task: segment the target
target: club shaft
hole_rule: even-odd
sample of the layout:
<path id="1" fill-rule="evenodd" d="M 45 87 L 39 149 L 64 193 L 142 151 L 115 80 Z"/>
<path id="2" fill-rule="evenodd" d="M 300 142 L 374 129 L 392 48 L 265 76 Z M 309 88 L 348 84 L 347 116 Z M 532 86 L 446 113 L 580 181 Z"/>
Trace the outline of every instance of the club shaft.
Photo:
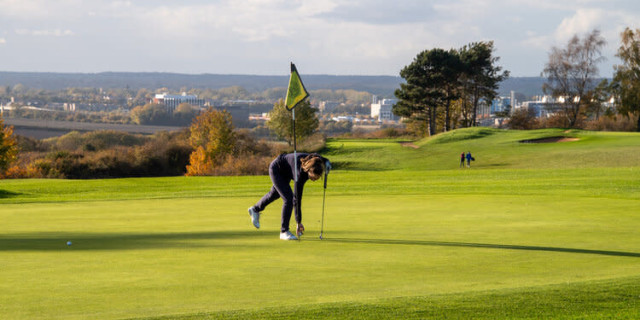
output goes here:
<path id="1" fill-rule="evenodd" d="M 324 221 L 324 214 L 325 206 L 326 190 L 328 174 L 325 170 L 324 182 L 323 195 L 322 210 L 321 227 L 320 238 L 321 240 L 323 235 Z"/>

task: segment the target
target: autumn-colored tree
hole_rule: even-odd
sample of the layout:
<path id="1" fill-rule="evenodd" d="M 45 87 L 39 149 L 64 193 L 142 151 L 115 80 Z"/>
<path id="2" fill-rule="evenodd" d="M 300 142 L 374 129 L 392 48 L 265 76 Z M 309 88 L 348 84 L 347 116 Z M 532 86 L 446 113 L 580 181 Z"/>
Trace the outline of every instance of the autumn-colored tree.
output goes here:
<path id="1" fill-rule="evenodd" d="M 16 160 L 17 150 L 16 141 L 13 135 L 13 127 L 9 126 L 5 126 L 2 116 L 0 116 L 0 177 L 2 177 L 12 162 Z"/>
<path id="2" fill-rule="evenodd" d="M 190 128 L 190 135 L 189 140 L 190 144 L 195 150 L 190 157 L 190 163 L 187 167 L 187 175 L 202 175 L 211 174 L 211 170 L 225 161 L 227 157 L 232 155 L 235 147 L 235 133 L 231 114 L 225 110 L 220 111 L 214 109 L 210 109 L 195 118 Z"/>

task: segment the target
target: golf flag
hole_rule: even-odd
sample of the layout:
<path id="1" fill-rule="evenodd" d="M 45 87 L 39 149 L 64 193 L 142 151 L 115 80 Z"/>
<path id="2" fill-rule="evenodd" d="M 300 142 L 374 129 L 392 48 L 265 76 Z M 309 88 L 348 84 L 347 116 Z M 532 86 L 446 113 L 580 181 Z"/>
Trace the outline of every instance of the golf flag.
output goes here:
<path id="1" fill-rule="evenodd" d="M 294 109 L 297 105 L 299 103 L 309 96 L 309 95 L 304 86 L 296 68 L 292 62 L 291 64 L 291 72 L 290 79 L 285 102 L 286 108 L 290 110 Z"/>

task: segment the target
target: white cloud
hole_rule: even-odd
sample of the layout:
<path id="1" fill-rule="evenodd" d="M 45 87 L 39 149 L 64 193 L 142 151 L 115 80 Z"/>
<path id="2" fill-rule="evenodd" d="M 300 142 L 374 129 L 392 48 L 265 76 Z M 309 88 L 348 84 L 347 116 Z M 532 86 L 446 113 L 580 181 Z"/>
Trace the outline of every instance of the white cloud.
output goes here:
<path id="1" fill-rule="evenodd" d="M 550 36 L 546 35 L 538 35 L 537 33 L 530 31 L 526 32 L 527 37 L 519 43 L 526 48 L 542 49 L 544 50 L 548 49 L 552 43 L 550 39 Z"/>
<path id="2" fill-rule="evenodd" d="M 15 29 L 15 33 L 19 35 L 34 36 L 50 37 L 54 37 L 73 36 L 75 33 L 72 31 L 67 29 L 63 30 L 61 29 L 39 30 L 19 29 Z"/>
<path id="3" fill-rule="evenodd" d="M 9 17 L 20 20 L 35 21 L 43 19 L 48 19 L 60 17 L 67 17 L 75 16 L 75 14 L 85 6 L 82 0 L 58 0 L 54 1 L 44 0 L 0 0 L 0 17 Z"/>
<path id="4" fill-rule="evenodd" d="M 4 38 L 0 38 L 0 45 L 3 45 L 7 43 L 6 39 Z"/>
<path id="5" fill-rule="evenodd" d="M 563 20 L 556 30 L 555 35 L 555 40 L 559 42 L 565 42 L 575 35 L 581 35 L 587 33 L 601 25 L 604 20 L 606 13 L 600 9 L 578 9 L 574 15 Z"/>

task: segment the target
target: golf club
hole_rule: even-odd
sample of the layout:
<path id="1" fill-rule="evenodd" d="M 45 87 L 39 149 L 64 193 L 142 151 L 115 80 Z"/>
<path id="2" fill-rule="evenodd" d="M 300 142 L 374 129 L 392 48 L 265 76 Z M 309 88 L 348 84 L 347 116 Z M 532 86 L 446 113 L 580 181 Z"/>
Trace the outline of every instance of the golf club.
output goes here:
<path id="1" fill-rule="evenodd" d="M 322 211 L 321 226 L 321 230 L 320 234 L 319 239 L 323 240 L 323 236 L 324 216 L 325 201 L 327 182 L 328 174 L 327 170 L 325 170 L 324 181 L 323 199 L 322 206 Z"/>

